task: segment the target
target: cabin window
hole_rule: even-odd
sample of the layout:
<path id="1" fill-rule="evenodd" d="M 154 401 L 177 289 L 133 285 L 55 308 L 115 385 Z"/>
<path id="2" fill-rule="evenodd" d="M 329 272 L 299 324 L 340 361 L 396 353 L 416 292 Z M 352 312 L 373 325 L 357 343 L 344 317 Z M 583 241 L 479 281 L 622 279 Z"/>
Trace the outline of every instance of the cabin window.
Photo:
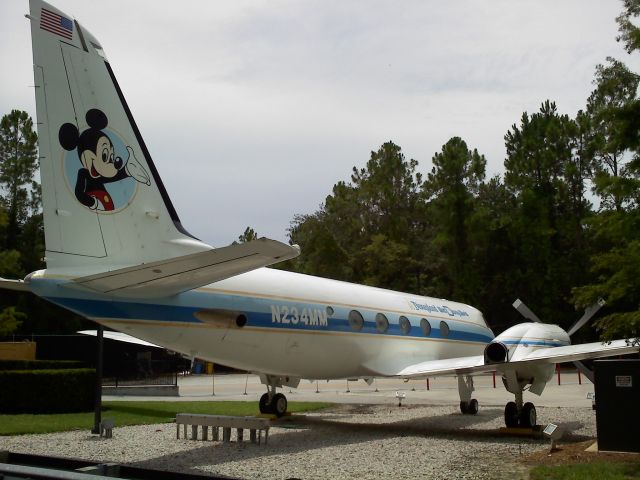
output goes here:
<path id="1" fill-rule="evenodd" d="M 333 315 L 334 314 L 334 310 L 333 307 L 329 306 L 326 307 L 326 312 L 329 317 Z"/>
<path id="2" fill-rule="evenodd" d="M 445 321 L 441 321 L 439 326 L 440 330 L 441 337 L 444 338 L 448 337 L 450 332 L 450 329 L 448 325 Z"/>
<path id="3" fill-rule="evenodd" d="M 431 332 L 431 325 L 429 321 L 425 318 L 422 318 L 420 322 L 421 329 L 423 333 L 424 336 L 430 336 Z"/>
<path id="4" fill-rule="evenodd" d="M 408 334 L 411 328 L 411 325 L 408 319 L 404 316 L 400 316 L 399 321 L 399 327 L 403 334 Z"/>
<path id="5" fill-rule="evenodd" d="M 378 313 L 375 318 L 377 332 L 384 333 L 388 330 L 389 326 L 389 323 L 387 318 L 384 314 L 380 313 Z"/>
<path id="6" fill-rule="evenodd" d="M 356 311 L 357 310 L 353 310 L 349 312 L 348 321 L 350 326 L 353 331 L 358 331 L 362 330 L 364 323 L 363 317 L 360 312 Z"/>
<path id="7" fill-rule="evenodd" d="M 235 322 L 237 327 L 240 328 L 244 327 L 247 323 L 247 319 L 246 315 L 242 314 L 241 314 L 236 317 L 236 322 Z"/>

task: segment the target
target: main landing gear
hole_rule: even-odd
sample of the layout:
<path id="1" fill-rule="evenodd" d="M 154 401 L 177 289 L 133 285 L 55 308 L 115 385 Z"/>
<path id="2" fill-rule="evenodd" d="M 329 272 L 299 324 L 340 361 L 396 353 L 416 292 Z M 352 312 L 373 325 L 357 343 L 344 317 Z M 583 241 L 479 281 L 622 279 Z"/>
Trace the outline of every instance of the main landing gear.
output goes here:
<path id="1" fill-rule="evenodd" d="M 530 402 L 523 403 L 523 391 L 515 393 L 515 402 L 509 402 L 506 404 L 504 413 L 505 425 L 509 428 L 532 428 L 536 426 L 537 418 L 536 410 L 534 404 Z"/>
<path id="2" fill-rule="evenodd" d="M 551 369 L 538 370 L 518 373 L 513 370 L 508 370 L 503 373 L 502 379 L 506 390 L 515 395 L 515 401 L 509 402 L 505 405 L 504 416 L 505 424 L 507 428 L 532 428 L 536 426 L 537 422 L 537 414 L 534 404 L 530 402 L 523 403 L 523 393 L 528 384 L 529 386 L 528 390 L 532 393 L 540 395 L 553 372 L 551 365 Z"/>
<path id="3" fill-rule="evenodd" d="M 282 387 L 284 384 L 294 388 L 299 384 L 299 379 L 294 379 L 287 377 L 282 377 L 260 374 L 261 382 L 267 386 L 267 393 L 263 394 L 259 401 L 259 409 L 261 414 L 272 414 L 281 417 L 286 414 L 288 405 L 287 397 L 284 394 L 276 392 L 277 387 Z"/>
<path id="4" fill-rule="evenodd" d="M 288 404 L 285 394 L 279 393 L 271 394 L 268 392 L 261 396 L 259 404 L 260 413 L 267 414 L 274 414 L 278 417 L 282 416 L 286 413 Z"/>
<path id="5" fill-rule="evenodd" d="M 477 400 L 475 399 L 469 399 L 471 400 L 467 402 L 461 401 L 460 404 L 460 409 L 462 414 L 467 414 L 474 415 L 478 413 L 479 405 Z"/>
<path id="6" fill-rule="evenodd" d="M 458 376 L 458 384 L 460 399 L 460 409 L 463 414 L 467 414 L 474 415 L 478 413 L 479 406 L 478 402 L 475 398 L 471 398 L 472 393 L 474 390 L 473 377 L 469 376 Z"/>

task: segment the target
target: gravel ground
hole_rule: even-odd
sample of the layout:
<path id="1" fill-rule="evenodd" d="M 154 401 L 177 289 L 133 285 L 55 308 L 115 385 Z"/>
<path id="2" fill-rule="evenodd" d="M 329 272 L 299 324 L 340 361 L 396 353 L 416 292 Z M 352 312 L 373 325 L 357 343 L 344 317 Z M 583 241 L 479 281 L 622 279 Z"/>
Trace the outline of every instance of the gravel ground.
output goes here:
<path id="1" fill-rule="evenodd" d="M 503 437 L 496 432 L 503 424 L 503 406 L 483 406 L 477 416 L 463 416 L 453 407 L 415 405 L 399 407 L 384 405 L 363 406 L 353 405 L 339 405 L 329 411 L 310 414 L 294 428 L 271 428 L 268 445 L 193 441 L 175 438 L 175 424 L 166 424 L 115 428 L 112 439 L 102 439 L 83 431 L 49 434 L 0 437 L 0 448 L 16 452 L 51 455 L 130 464 L 147 468 L 205 474 L 213 474 L 250 479 L 283 479 L 287 478 L 318 479 L 334 478 L 359 480 L 385 478 L 477 479 L 526 478 L 527 467 L 521 462 L 522 458 L 538 450 L 548 448 L 548 441 L 540 439 Z M 563 442 L 579 442 L 595 437 L 595 412 L 586 408 L 562 408 L 538 407 L 539 422 L 561 424 L 567 433 Z"/>

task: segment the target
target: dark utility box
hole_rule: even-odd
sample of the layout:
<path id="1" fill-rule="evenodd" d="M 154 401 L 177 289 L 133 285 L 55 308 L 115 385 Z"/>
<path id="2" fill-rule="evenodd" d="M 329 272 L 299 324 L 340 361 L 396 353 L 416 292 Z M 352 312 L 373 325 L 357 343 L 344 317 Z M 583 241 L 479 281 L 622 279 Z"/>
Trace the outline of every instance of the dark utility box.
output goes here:
<path id="1" fill-rule="evenodd" d="M 636 359 L 626 360 L 600 360 L 594 362 L 595 370 L 596 421 L 598 442 L 598 450 L 603 451 L 640 452 L 640 382 L 640 360 Z"/>

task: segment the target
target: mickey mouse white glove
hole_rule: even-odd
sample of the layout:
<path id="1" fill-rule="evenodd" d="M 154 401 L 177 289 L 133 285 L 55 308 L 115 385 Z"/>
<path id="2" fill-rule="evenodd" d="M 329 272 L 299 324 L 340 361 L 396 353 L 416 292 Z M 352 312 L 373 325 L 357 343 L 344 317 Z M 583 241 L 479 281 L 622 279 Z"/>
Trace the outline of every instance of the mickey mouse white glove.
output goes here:
<path id="1" fill-rule="evenodd" d="M 136 158 L 134 153 L 131 147 L 127 145 L 128 157 L 127 162 L 125 168 L 126 173 L 137 181 L 145 184 L 149 186 L 151 184 L 149 175 L 140 162 Z"/>

